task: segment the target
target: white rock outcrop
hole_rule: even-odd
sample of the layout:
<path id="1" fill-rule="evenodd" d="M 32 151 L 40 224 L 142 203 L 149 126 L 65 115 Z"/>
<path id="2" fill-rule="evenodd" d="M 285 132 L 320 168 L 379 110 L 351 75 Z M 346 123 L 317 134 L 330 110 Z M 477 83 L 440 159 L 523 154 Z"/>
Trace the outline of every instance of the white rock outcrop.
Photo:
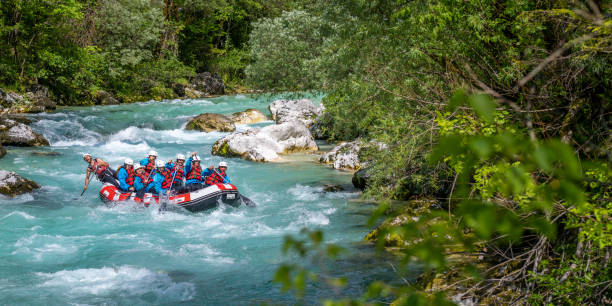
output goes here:
<path id="1" fill-rule="evenodd" d="M 348 142 L 343 142 L 336 146 L 332 150 L 321 156 L 319 161 L 322 163 L 331 164 L 334 169 L 354 170 L 358 170 L 363 166 L 359 158 L 359 153 L 362 147 L 363 147 L 363 143 L 359 140 Z"/>
<path id="2" fill-rule="evenodd" d="M 279 154 L 283 154 L 306 151 L 316 151 L 318 148 L 310 132 L 306 126 L 297 120 L 276 125 L 272 125 L 261 128 L 254 128 L 244 132 L 233 133 L 222 138 L 213 145 L 212 154 L 229 157 L 240 157 L 244 159 L 259 162 L 267 162 L 280 159 Z"/>
<path id="3" fill-rule="evenodd" d="M 308 127 L 312 125 L 315 119 L 323 109 L 322 107 L 317 108 L 310 99 L 300 99 L 298 100 L 276 100 L 269 105 L 269 109 L 272 115 L 272 118 L 277 124 L 294 121 L 299 121 Z"/>

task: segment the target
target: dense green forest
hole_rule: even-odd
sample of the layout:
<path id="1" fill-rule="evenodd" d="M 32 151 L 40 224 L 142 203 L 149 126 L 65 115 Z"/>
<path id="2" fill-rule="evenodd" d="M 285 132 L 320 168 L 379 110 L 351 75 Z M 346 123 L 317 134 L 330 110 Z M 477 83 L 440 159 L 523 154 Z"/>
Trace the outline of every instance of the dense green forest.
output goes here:
<path id="1" fill-rule="evenodd" d="M 368 149 L 360 157 L 369 161 L 365 195 L 382 201 L 373 218 L 387 214 L 388 220 L 366 237 L 397 253 L 404 263 L 420 262 L 426 272 L 417 283 L 402 286 L 374 283 L 357 302 L 373 303 L 390 296 L 398 304 L 443 303 L 441 292 L 457 301 L 474 301 L 484 304 L 606 304 L 612 301 L 610 256 L 612 249 L 611 149 L 612 79 L 612 6 L 609 1 L 469 1 L 453 0 L 431 1 L 330 1 L 315 1 L 274 18 L 266 18 L 255 22 L 250 42 L 252 63 L 246 69 L 247 80 L 258 88 L 293 91 L 322 90 L 329 94 L 323 100 L 327 112 L 317 120 L 319 128 L 332 141 L 362 139 L 386 144 L 386 150 Z M 284 249 L 311 258 L 337 254 L 337 250 L 322 243 L 321 232 L 313 231 L 304 237 L 287 239 Z M 297 266 L 287 265 L 277 272 L 277 282 L 300 293 L 313 275 Z M 340 288 L 344 281 L 329 275 L 318 278 Z"/>
<path id="2" fill-rule="evenodd" d="M 186 84 L 197 72 L 218 72 L 229 87 L 276 92 L 324 92 L 325 113 L 317 119 L 316 128 L 330 141 L 361 139 L 384 144 L 387 149 L 367 148 L 360 153 L 369 166 L 359 171 L 368 178 L 364 195 L 381 203 L 372 216 L 372 228 L 382 218 L 387 220 L 366 238 L 395 253 L 406 266 L 416 262 L 426 271 L 417 283 L 390 284 L 375 282 L 355 301 L 331 301 L 339 304 L 387 301 L 409 305 L 446 303 L 450 298 L 487 304 L 612 304 L 612 154 L 612 3 L 602 0 L 484 0 L 474 1 L 452 0 L 314 0 L 296 1 L 232 0 L 7 0 L 0 2 L 0 87 L 21 91 L 31 84 L 45 84 L 64 105 L 93 104 L 98 91 L 108 91 L 124 102 L 155 98 L 171 98 L 176 84 Z M 325 243 L 322 232 L 305 230 L 305 237 L 288 237 L 282 250 L 317 259 L 338 256 L 339 248 Z M 321 278 L 297 265 L 283 265 L 275 276 L 285 289 L 295 289 L 299 296 L 316 279 L 340 290 L 345 281 L 328 274 Z"/>
<path id="3" fill-rule="evenodd" d="M 283 10 L 290 8 L 291 1 L 232 0 L 7 0 L 0 3 L 0 87 L 23 92 L 30 84 L 41 84 L 49 87 L 60 103 L 70 105 L 86 105 L 94 103 L 97 92 L 102 90 L 110 92 L 124 102 L 146 100 L 152 98 L 173 98 L 175 94 L 172 89 L 175 84 L 186 84 L 197 72 L 212 71 L 219 74 L 229 86 L 240 88 L 248 58 L 247 44 L 252 22 L 260 18 L 276 16 Z"/>

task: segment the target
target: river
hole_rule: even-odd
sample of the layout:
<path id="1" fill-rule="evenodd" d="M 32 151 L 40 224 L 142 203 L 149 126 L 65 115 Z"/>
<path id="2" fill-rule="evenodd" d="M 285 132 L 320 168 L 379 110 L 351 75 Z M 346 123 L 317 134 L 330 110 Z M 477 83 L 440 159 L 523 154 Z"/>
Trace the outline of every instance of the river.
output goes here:
<path id="1" fill-rule="evenodd" d="M 51 113 L 33 115 L 33 128 L 52 142 L 49 148 L 24 148 L 8 147 L 8 154 L 0 160 L 0 168 L 14 171 L 43 185 L 35 193 L 0 200 L 0 302 L 4 304 L 126 304 L 192 304 L 223 305 L 271 303 L 284 304 L 297 302 L 292 294 L 281 292 L 279 285 L 272 282 L 276 268 L 288 258 L 280 253 L 284 235 L 297 235 L 303 227 L 325 230 L 326 240 L 349 249 L 340 260 L 330 265 L 329 274 L 348 278 L 348 286 L 341 291 L 335 291 L 320 285 L 309 286 L 304 302 L 311 304 L 326 298 L 356 297 L 372 281 L 378 279 L 393 281 L 395 277 L 385 259 L 373 254 L 371 248 L 358 243 L 369 230 L 364 225 L 368 217 L 367 206 L 349 202 L 359 196 L 354 189 L 336 193 L 325 193 L 322 188 L 322 183 L 334 183 L 350 187 L 351 175 L 315 163 L 312 156 L 303 156 L 290 163 L 257 163 L 236 159 L 225 159 L 210 154 L 213 143 L 225 134 L 216 132 L 206 133 L 182 130 L 190 117 L 205 112 L 228 114 L 254 107 L 266 113 L 272 97 L 254 97 L 238 95 L 208 99 L 134 103 L 127 105 L 63 108 Z M 106 207 L 98 198 L 99 182 L 95 181 L 83 197 L 78 197 L 83 185 L 85 164 L 81 154 L 88 152 L 118 166 L 126 156 L 139 161 L 151 149 L 158 150 L 161 159 L 175 158 L 176 153 L 200 152 L 203 165 L 213 165 L 224 159 L 229 165 L 228 173 L 239 190 L 257 203 L 258 207 L 220 207 L 207 212 L 191 213 L 178 211 L 160 212 L 156 207 L 136 208 L 129 205 Z M 56 156 L 39 155 L 35 152 L 57 152 Z M 245 130 L 253 126 L 240 125 L 237 130 Z M 289 260 L 300 262 L 295 256 Z M 255 125 L 268 125 L 271 121 Z"/>

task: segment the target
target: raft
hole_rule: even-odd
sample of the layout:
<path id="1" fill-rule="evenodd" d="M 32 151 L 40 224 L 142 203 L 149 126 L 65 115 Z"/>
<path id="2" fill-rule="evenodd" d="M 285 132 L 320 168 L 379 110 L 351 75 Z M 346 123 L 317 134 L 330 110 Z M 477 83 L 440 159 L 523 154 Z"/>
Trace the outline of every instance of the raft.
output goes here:
<path id="1" fill-rule="evenodd" d="M 169 198 L 163 197 L 162 205 L 178 206 L 182 207 L 192 212 L 197 212 L 217 207 L 221 203 L 237 207 L 242 203 L 242 198 L 235 186 L 231 184 L 215 184 L 198 190 L 190 192 L 172 195 Z M 160 202 L 158 195 L 151 193 L 145 193 L 142 199 L 136 197 L 136 193 L 132 192 L 124 192 L 112 184 L 106 183 L 101 189 L 99 194 L 101 201 L 108 205 L 125 202 L 126 203 L 132 202 L 141 203 L 147 206 L 151 204 Z"/>

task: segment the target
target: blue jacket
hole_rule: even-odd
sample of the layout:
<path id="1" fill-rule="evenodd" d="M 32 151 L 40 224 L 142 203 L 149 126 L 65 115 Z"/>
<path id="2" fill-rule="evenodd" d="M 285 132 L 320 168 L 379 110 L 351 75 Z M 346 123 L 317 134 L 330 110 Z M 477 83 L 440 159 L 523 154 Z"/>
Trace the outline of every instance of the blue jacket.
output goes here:
<path id="1" fill-rule="evenodd" d="M 149 162 L 148 156 L 147 158 L 141 159 L 139 163 L 141 164 L 139 165 L 146 166 L 147 166 Z"/>
<path id="2" fill-rule="evenodd" d="M 205 168 L 202 172 L 202 179 L 204 182 L 205 178 L 205 177 L 209 176 L 214 173 L 214 172 L 216 169 Z M 230 183 L 230 179 L 226 172 L 223 181 L 224 184 L 228 184 Z"/>
<path id="3" fill-rule="evenodd" d="M 117 172 L 117 177 L 119 181 L 121 189 L 126 191 L 131 187 L 126 181 L 129 175 L 127 171 L 124 167 L 121 167 Z"/>
<path id="4" fill-rule="evenodd" d="M 185 169 L 184 174 L 185 172 L 185 177 L 187 177 L 187 175 L 192 169 L 192 161 L 193 157 L 190 157 L 186 160 L 185 165 Z M 199 179 L 194 179 L 186 180 L 186 184 L 201 183 L 202 183 L 202 177 L 198 180 Z M 202 173 L 204 173 L 205 169 L 203 169 Z"/>
<path id="5" fill-rule="evenodd" d="M 136 176 L 134 180 L 134 187 L 136 191 L 138 191 L 146 187 L 144 183 L 141 179 L 140 177 Z"/>
<path id="6" fill-rule="evenodd" d="M 165 179 L 164 175 L 158 172 L 157 171 L 154 175 L 153 182 L 154 189 L 156 194 L 160 194 L 165 195 L 167 190 L 162 188 L 162 184 Z"/>

